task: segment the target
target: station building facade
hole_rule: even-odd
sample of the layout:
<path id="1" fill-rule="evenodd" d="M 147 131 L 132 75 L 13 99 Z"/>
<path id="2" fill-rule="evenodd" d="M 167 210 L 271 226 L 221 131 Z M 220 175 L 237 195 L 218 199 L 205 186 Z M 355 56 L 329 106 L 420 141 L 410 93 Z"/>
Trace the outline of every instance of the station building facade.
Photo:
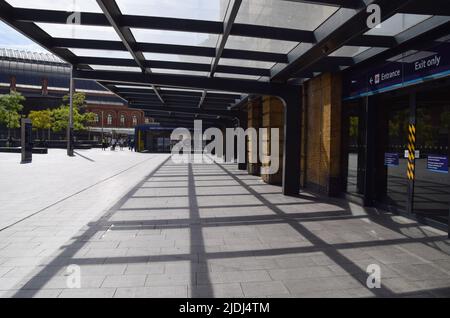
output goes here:
<path id="1" fill-rule="evenodd" d="M 447 229 L 450 211 L 450 177 L 449 173 L 450 143 L 450 36 L 423 43 L 423 49 L 400 52 L 398 56 L 369 64 L 363 63 L 357 67 L 332 73 L 323 73 L 304 82 L 301 93 L 303 97 L 302 110 L 301 165 L 301 184 L 303 188 L 323 195 L 345 197 L 364 206 L 378 207 L 392 212 L 413 216 L 423 222 Z M 283 106 L 280 100 L 270 97 L 259 97 L 249 100 L 245 107 L 248 115 L 248 127 L 283 127 Z M 275 184 L 281 184 L 281 175 L 261 175 L 264 181 Z M 248 173 L 260 176 L 260 164 L 248 164 Z M 269 149 L 270 135 L 264 147 Z M 279 145 L 281 151 L 283 143 L 282 137 Z M 252 147 L 247 147 L 250 157 Z M 411 158 L 409 150 L 415 153 Z"/>
<path id="2" fill-rule="evenodd" d="M 54 55 L 47 53 L 34 52 L 0 48 L 0 94 L 7 94 L 12 91 L 19 92 L 26 98 L 22 115 L 27 116 L 30 111 L 58 108 L 63 103 L 63 97 L 69 93 L 70 68 L 66 63 Z M 78 132 L 79 138 L 100 140 L 102 133 L 111 136 L 113 132 L 126 136 L 133 136 L 135 126 L 153 122 L 152 118 L 145 115 L 143 110 L 129 108 L 125 102 L 96 82 L 88 80 L 75 80 L 76 91 L 86 94 L 86 106 L 80 111 L 92 112 L 96 115 L 94 122 L 89 124 L 89 131 Z M 7 135 L 6 129 L 0 127 L 0 139 L 5 139 Z M 65 138 L 66 132 L 51 134 L 58 139 Z M 19 135 L 18 130 L 13 130 L 13 136 Z"/>

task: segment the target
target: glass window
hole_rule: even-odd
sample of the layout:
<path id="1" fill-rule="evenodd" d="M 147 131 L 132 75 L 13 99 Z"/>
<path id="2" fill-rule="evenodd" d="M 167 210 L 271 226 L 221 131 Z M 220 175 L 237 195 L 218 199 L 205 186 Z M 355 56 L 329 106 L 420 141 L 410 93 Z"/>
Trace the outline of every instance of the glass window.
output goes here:
<path id="1" fill-rule="evenodd" d="M 298 45 L 298 42 L 285 41 L 281 40 L 276 40 L 260 38 L 255 38 L 239 36 L 235 36 L 231 35 L 228 39 L 225 47 L 231 49 L 236 49 L 245 50 L 266 52 L 279 53 L 289 53 L 294 47 Z"/>
<path id="2" fill-rule="evenodd" d="M 209 74 L 206 72 L 192 71 L 182 70 L 164 69 L 152 68 L 151 71 L 155 73 L 173 74 L 180 75 L 185 75 L 202 76 L 206 76 Z"/>
<path id="3" fill-rule="evenodd" d="M 405 156 L 405 151 L 407 148 L 408 134 L 409 112 L 408 99 L 403 97 L 399 100 L 391 99 L 386 99 L 384 107 L 386 107 L 387 115 L 386 128 L 387 136 L 384 137 L 385 143 L 383 160 L 386 161 L 386 156 L 390 157 L 394 156 L 398 157 L 398 161 L 393 164 L 384 163 L 386 174 L 385 184 L 386 188 L 383 198 L 384 203 L 392 210 L 406 211 L 406 207 L 408 198 L 407 193 L 407 180 L 406 175 L 407 159 Z M 380 129 L 377 136 L 384 135 L 384 129 Z"/>
<path id="4" fill-rule="evenodd" d="M 395 14 L 395 15 L 381 23 L 380 28 L 374 28 L 365 33 L 368 35 L 373 35 L 394 36 L 401 33 L 414 26 L 432 17 L 433 16 L 427 15 L 403 14 Z"/>
<path id="5" fill-rule="evenodd" d="M 450 188 L 449 165 L 450 152 L 449 148 L 450 136 L 449 132 L 450 128 L 450 106 L 448 88 L 446 90 L 427 92 L 418 98 L 416 133 L 416 149 L 420 154 L 416 158 L 416 176 L 414 192 L 414 212 L 447 223 L 450 209 Z"/>
<path id="6" fill-rule="evenodd" d="M 339 9 L 338 7 L 290 1 L 268 0 L 243 0 L 235 22 L 239 23 L 252 24 L 297 29 L 313 31 L 321 24 Z"/>
<path id="7" fill-rule="evenodd" d="M 194 0 L 172 1 L 148 0 L 144 1 L 140 0 L 116 0 L 117 3 L 122 13 L 130 15 L 140 15 L 166 17 L 204 20 L 217 21 L 223 21 L 229 0 Z"/>
<path id="8" fill-rule="evenodd" d="M 198 56 L 183 55 L 171 54 L 147 53 L 143 53 L 145 58 L 148 60 L 158 60 L 176 62 L 194 63 L 211 64 L 212 62 L 212 57 Z"/>
<path id="9" fill-rule="evenodd" d="M 258 68 L 271 69 L 275 64 L 274 62 L 270 62 L 258 61 L 249 60 L 235 59 L 221 58 L 218 65 L 237 66 L 243 67 Z"/>
<path id="10" fill-rule="evenodd" d="M 134 67 L 118 66 L 100 65 L 89 65 L 95 70 L 114 71 L 136 72 L 141 72 L 141 69 L 138 67 Z"/>
<path id="11" fill-rule="evenodd" d="M 41 9 L 48 10 L 52 10 L 72 12 L 88 12 L 101 13 L 102 11 L 98 5 L 95 0 L 60 0 L 56 1 L 52 0 L 41 0 L 37 1 L 33 0 L 6 0 L 11 6 L 21 8 Z"/>
<path id="12" fill-rule="evenodd" d="M 94 26 L 81 25 L 71 24 L 63 24 L 41 23 L 36 23 L 40 28 L 51 36 L 57 38 L 81 39 L 104 40 L 120 41 L 120 38 L 112 27 Z"/>
<path id="13" fill-rule="evenodd" d="M 94 114 L 94 122 L 97 123 L 99 122 L 99 115 L 98 114 Z"/>
<path id="14" fill-rule="evenodd" d="M 136 126 L 138 122 L 137 120 L 137 116 L 135 115 L 133 115 L 132 120 L 133 126 Z"/>
<path id="15" fill-rule="evenodd" d="M 330 56 L 341 57 L 354 57 L 367 50 L 371 48 L 367 47 L 349 46 L 348 46 L 344 46 L 342 47 L 331 54 L 330 55 Z"/>
<path id="16" fill-rule="evenodd" d="M 215 73 L 215 77 L 226 78 L 242 79 L 253 80 L 257 80 L 261 77 L 260 76 L 256 76 L 239 74 L 237 74 L 219 73 Z"/>
<path id="17" fill-rule="evenodd" d="M 120 117 L 120 122 L 121 126 L 124 126 L 125 124 L 125 116 L 122 114 Z"/>
<path id="18" fill-rule="evenodd" d="M 355 103 L 348 103 L 344 104 L 346 114 L 344 121 L 345 132 L 344 134 L 343 141 L 347 150 L 347 154 L 345 158 L 347 168 L 346 175 L 347 179 L 346 186 L 346 192 L 355 195 L 360 195 L 364 194 L 365 164 L 365 150 L 366 150 L 364 138 L 365 134 L 365 126 L 364 119 L 362 115 L 362 104 L 357 102 Z"/>
<path id="19" fill-rule="evenodd" d="M 107 125 L 112 125 L 113 116 L 110 114 L 108 114 L 107 117 Z"/>
<path id="20" fill-rule="evenodd" d="M 102 50 L 86 49 L 80 49 L 72 48 L 69 50 L 76 55 L 82 57 L 91 57 L 112 58 L 132 59 L 132 58 L 131 54 L 127 51 Z"/>
<path id="21" fill-rule="evenodd" d="M 207 47 L 216 47 L 218 35 L 214 34 L 200 33 L 189 32 L 169 31 L 163 30 L 145 29 L 141 29 L 131 28 L 132 32 L 137 42 L 148 43 L 160 43 L 164 44 L 185 45 Z"/>

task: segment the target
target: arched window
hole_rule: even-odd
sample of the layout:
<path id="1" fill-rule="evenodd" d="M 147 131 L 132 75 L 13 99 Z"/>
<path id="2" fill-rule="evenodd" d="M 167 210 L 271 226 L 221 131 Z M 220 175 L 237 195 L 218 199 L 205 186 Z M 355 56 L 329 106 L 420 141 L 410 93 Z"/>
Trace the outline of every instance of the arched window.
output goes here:
<path id="1" fill-rule="evenodd" d="M 94 122 L 97 123 L 99 122 L 99 115 L 95 113 L 94 116 Z"/>
<path id="2" fill-rule="evenodd" d="M 133 126 L 136 126 L 137 124 L 137 119 L 136 115 L 133 115 L 132 120 Z"/>
<path id="3" fill-rule="evenodd" d="M 112 125 L 113 116 L 110 114 L 108 114 L 107 119 L 107 125 Z"/>
<path id="4" fill-rule="evenodd" d="M 125 126 L 125 115 L 121 114 L 120 117 L 120 124 L 121 126 Z"/>

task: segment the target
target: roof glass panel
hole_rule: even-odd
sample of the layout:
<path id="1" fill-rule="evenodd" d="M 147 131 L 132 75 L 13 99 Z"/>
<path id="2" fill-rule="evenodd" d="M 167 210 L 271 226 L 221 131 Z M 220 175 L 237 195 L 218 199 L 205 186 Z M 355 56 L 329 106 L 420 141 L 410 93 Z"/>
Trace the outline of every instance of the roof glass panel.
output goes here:
<path id="1" fill-rule="evenodd" d="M 90 12 L 101 13 L 102 11 L 95 0 L 60 0 L 56 1 L 52 0 L 38 0 L 40 1 L 32 0 L 6 0 L 11 6 L 19 8 L 39 9 L 50 10 L 62 11 L 75 12 Z"/>
<path id="2" fill-rule="evenodd" d="M 129 89 L 140 89 L 153 91 L 153 89 L 152 88 L 148 86 L 128 85 L 115 85 L 116 88 Z"/>
<path id="3" fill-rule="evenodd" d="M 162 90 L 160 91 L 175 91 L 192 92 L 198 92 L 200 93 L 204 91 L 202 90 L 187 89 L 183 88 L 177 88 L 165 87 L 160 89 Z"/>
<path id="4" fill-rule="evenodd" d="M 62 24 L 40 23 L 36 23 L 36 25 L 53 37 L 59 38 L 80 39 L 89 39 L 96 40 L 100 39 L 105 40 L 120 41 L 120 38 L 112 27 L 92 26 L 81 25 L 71 24 Z"/>
<path id="5" fill-rule="evenodd" d="M 141 72 L 141 69 L 137 67 L 116 66 L 101 65 L 88 65 L 95 70 L 110 71 L 117 71 L 136 72 Z"/>
<path id="6" fill-rule="evenodd" d="M 165 17 L 203 20 L 218 21 L 223 21 L 229 0 L 185 0 L 181 1 L 141 0 L 116 0 L 117 3 L 120 9 L 123 14 Z"/>
<path id="7" fill-rule="evenodd" d="M 218 35 L 209 34 L 203 33 L 185 32 L 171 31 L 159 30 L 141 29 L 131 28 L 132 32 L 137 42 L 148 43 L 174 44 L 177 45 L 189 45 L 207 47 L 215 47 L 218 39 Z"/>
<path id="8" fill-rule="evenodd" d="M 367 47 L 351 46 L 350 46 L 344 46 L 342 47 L 331 54 L 330 55 L 330 56 L 341 57 L 354 57 L 367 50 L 371 48 Z"/>
<path id="9" fill-rule="evenodd" d="M 236 66 L 245 67 L 258 68 L 269 69 L 271 68 L 276 64 L 273 62 L 255 61 L 251 60 L 231 59 L 225 58 L 221 58 L 219 61 L 219 65 Z"/>
<path id="10" fill-rule="evenodd" d="M 183 75 L 205 76 L 207 76 L 207 72 L 192 71 L 184 70 L 163 69 L 157 68 L 151 68 L 151 71 L 154 73 L 172 74 Z"/>
<path id="11" fill-rule="evenodd" d="M 212 58 L 211 57 L 199 56 L 179 55 L 175 54 L 169 54 L 151 53 L 146 52 L 148 53 L 143 52 L 144 56 L 147 60 L 159 60 L 175 62 L 196 63 L 211 64 L 212 60 Z"/>
<path id="12" fill-rule="evenodd" d="M 243 0 L 238 14 L 236 19 L 236 23 L 241 23 L 261 25 L 277 27 L 290 28 L 313 31 L 321 24 L 339 9 L 339 7 L 290 1 L 268 0 Z"/>
<path id="13" fill-rule="evenodd" d="M 432 17 L 433 16 L 427 15 L 403 14 L 396 14 L 380 24 L 379 28 L 374 28 L 365 33 L 368 35 L 376 35 L 393 36 L 397 35 L 418 24 Z"/>
<path id="14" fill-rule="evenodd" d="M 90 49 L 81 49 L 73 48 L 69 50 L 71 51 L 76 55 L 82 57 L 90 57 L 111 58 L 115 58 L 132 59 L 132 58 L 131 54 L 127 51 L 102 50 Z"/>
<path id="15" fill-rule="evenodd" d="M 292 50 L 299 42 L 296 42 L 277 40 L 258 38 L 245 37 L 239 36 L 235 36 L 231 35 L 228 39 L 225 47 L 231 49 L 235 49 L 255 51 L 259 51 L 277 53 L 283 53 L 285 54 Z"/>
<path id="16" fill-rule="evenodd" d="M 219 73 L 215 73 L 214 77 L 225 78 L 242 79 L 253 80 L 257 80 L 261 77 L 259 76 L 237 74 Z"/>

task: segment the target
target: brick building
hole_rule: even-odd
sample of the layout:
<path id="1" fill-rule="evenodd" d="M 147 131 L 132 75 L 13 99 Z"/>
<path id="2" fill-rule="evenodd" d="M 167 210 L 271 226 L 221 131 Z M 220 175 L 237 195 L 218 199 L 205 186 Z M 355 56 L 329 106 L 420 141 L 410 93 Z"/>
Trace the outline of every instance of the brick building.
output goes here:
<path id="1" fill-rule="evenodd" d="M 145 117 L 144 111 L 136 109 L 131 109 L 124 105 L 110 105 L 92 104 L 88 104 L 85 109 L 89 112 L 95 113 L 95 120 L 91 127 L 118 128 L 134 128 L 135 126 L 144 124 L 152 122 L 152 118 Z"/>

